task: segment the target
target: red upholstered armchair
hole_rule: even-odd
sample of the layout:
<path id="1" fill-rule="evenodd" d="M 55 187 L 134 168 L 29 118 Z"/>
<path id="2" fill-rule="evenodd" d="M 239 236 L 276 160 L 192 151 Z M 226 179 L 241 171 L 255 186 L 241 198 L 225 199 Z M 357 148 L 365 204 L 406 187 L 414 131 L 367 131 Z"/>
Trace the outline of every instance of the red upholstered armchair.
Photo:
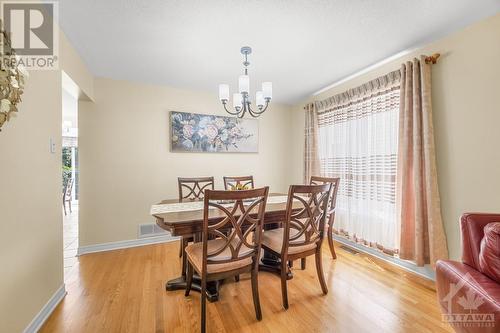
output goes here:
<path id="1" fill-rule="evenodd" d="M 443 315 L 443 319 L 448 321 L 456 332 L 500 332 L 500 297 L 499 262 L 500 240 L 498 232 L 499 224 L 493 222 L 500 222 L 500 214 L 487 214 L 472 213 L 461 216 L 462 243 L 463 251 L 462 262 L 443 260 L 437 261 L 436 276 L 437 292 Z M 491 241 L 492 237 L 488 237 L 491 252 L 486 253 L 485 246 L 485 228 L 488 224 L 486 234 L 495 238 Z M 492 233 L 492 227 L 497 228 Z"/>

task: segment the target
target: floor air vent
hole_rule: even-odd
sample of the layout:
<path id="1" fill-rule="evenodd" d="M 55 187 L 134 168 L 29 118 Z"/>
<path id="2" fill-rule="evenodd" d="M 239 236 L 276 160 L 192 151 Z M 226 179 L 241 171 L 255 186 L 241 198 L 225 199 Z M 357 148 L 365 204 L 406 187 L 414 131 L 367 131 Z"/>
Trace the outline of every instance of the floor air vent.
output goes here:
<path id="1" fill-rule="evenodd" d="M 356 255 L 360 253 L 356 250 L 352 248 L 342 245 L 341 247 L 340 245 L 340 248 L 354 255 Z"/>
<path id="2" fill-rule="evenodd" d="M 138 238 L 145 238 L 150 237 L 163 236 L 167 234 L 167 232 L 155 224 L 140 224 L 139 227 L 139 233 Z"/>

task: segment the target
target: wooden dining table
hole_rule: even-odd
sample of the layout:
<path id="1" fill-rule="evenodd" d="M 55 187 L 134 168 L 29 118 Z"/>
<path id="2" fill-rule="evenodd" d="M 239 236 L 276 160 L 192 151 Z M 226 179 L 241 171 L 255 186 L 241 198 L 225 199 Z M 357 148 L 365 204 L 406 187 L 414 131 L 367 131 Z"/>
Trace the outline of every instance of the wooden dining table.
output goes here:
<path id="1" fill-rule="evenodd" d="M 192 207 L 188 207 L 184 210 L 178 207 L 174 211 L 162 212 L 158 207 L 167 207 L 176 206 L 181 203 L 187 206 L 194 202 L 190 200 L 169 199 L 152 206 L 151 214 L 156 220 L 156 224 L 163 229 L 169 231 L 172 236 L 191 237 L 194 235 L 194 241 L 201 241 L 201 235 L 203 224 L 203 203 L 199 202 Z M 265 210 L 264 223 L 264 230 L 277 228 L 285 218 L 287 194 L 273 193 L 269 195 Z M 281 265 L 279 259 L 270 253 L 264 251 L 259 266 L 259 270 L 264 271 L 268 271 L 280 274 L 280 269 Z M 166 282 L 166 290 L 170 291 L 173 290 L 185 289 L 186 285 L 186 279 L 187 261 L 185 257 L 185 253 L 182 253 L 182 267 L 180 276 Z M 222 281 L 207 284 L 207 299 L 212 302 L 218 300 L 218 295 L 219 287 Z M 226 217 L 218 210 L 214 210 L 213 212 L 209 211 L 209 223 L 216 223 Z M 193 279 L 192 290 L 201 291 L 200 279 L 195 275 Z M 292 206 L 294 210 L 301 209 L 302 205 L 298 202 L 294 202 Z M 290 270 L 287 272 L 289 280 L 294 277 Z"/>

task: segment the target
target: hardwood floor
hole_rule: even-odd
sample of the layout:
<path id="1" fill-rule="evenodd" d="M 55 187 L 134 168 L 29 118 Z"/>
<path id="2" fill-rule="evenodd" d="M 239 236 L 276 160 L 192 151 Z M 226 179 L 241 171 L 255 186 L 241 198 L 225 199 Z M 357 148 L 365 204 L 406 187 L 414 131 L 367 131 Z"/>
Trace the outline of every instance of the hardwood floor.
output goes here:
<path id="1" fill-rule="evenodd" d="M 332 260 L 326 242 L 323 247 L 323 262 L 329 293 L 323 297 L 316 274 L 314 262 L 309 259 L 306 271 L 301 271 L 299 261 L 294 266 L 294 277 L 288 284 L 290 308 L 286 311 L 282 308 L 279 276 L 264 272 L 259 273 L 259 287 L 263 316 L 262 322 L 256 322 L 252 298 L 249 274 L 241 276 L 239 284 L 228 278 L 221 287 L 221 301 L 207 305 L 207 332 L 216 332 L 417 332 L 452 332 L 450 327 L 442 323 L 435 292 L 431 287 L 420 283 L 409 274 L 364 254 L 352 254 L 336 246 L 338 260 Z M 167 292 L 164 288 L 165 281 L 178 275 L 180 268 L 178 253 L 179 243 L 168 243 L 85 255 L 81 257 L 66 282 L 68 294 L 42 328 L 42 332 L 199 332 L 200 294 L 193 291 L 189 297 L 184 297 L 184 291 Z"/>

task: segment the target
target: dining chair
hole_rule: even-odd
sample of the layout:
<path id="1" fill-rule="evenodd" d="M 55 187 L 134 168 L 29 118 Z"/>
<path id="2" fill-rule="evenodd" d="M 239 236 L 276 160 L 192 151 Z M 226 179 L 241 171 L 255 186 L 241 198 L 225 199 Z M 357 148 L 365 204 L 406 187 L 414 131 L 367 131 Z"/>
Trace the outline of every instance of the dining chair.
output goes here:
<path id="1" fill-rule="evenodd" d="M 178 177 L 179 200 L 202 200 L 204 197 L 204 191 L 207 189 L 214 189 L 214 177 L 202 177 L 188 178 L 184 178 Z"/>
<path id="2" fill-rule="evenodd" d="M 185 296 L 190 294 L 194 271 L 201 277 L 201 332 L 205 332 L 206 326 L 206 286 L 208 281 L 218 281 L 225 278 L 235 276 L 247 272 L 251 272 L 251 283 L 254 306 L 257 320 L 262 320 L 258 288 L 258 264 L 260 256 L 261 241 L 264 217 L 269 188 L 265 187 L 257 189 L 236 191 L 205 190 L 202 241 L 188 245 L 185 250 L 188 261 L 188 270 Z"/>
<path id="3" fill-rule="evenodd" d="M 281 282 L 283 305 L 285 309 L 289 308 L 287 290 L 287 275 L 289 268 L 289 261 L 305 258 L 312 255 L 315 255 L 317 274 L 323 293 L 327 295 L 328 291 L 323 274 L 321 254 L 321 247 L 324 234 L 324 226 L 327 215 L 328 201 L 332 186 L 331 184 L 324 184 L 322 185 L 293 185 L 289 188 L 285 219 L 282 223 L 283 227 L 264 231 L 262 239 L 262 246 L 263 248 L 281 259 Z"/>
<path id="4" fill-rule="evenodd" d="M 67 215 L 66 204 L 67 202 L 68 204 L 70 213 L 72 213 L 72 191 L 74 182 L 74 178 L 69 178 L 63 191 L 63 208 L 65 217 Z"/>
<path id="5" fill-rule="evenodd" d="M 204 197 L 204 193 L 206 189 L 214 189 L 214 177 L 204 177 L 186 178 L 178 177 L 178 191 L 179 201 L 185 201 L 189 200 L 193 201 L 198 200 L 202 200 Z M 179 257 L 182 257 L 183 252 L 188 243 L 193 241 L 195 237 L 191 236 L 185 237 L 185 236 L 181 238 L 179 253 Z M 185 272 L 186 261 L 184 258 L 182 266 L 183 272 Z"/>
<path id="6" fill-rule="evenodd" d="M 224 176 L 223 178 L 225 191 L 226 190 L 244 190 L 253 189 L 254 187 L 254 183 L 253 176 Z M 235 281 L 238 282 L 239 280 L 239 275 L 235 276 Z"/>
<path id="7" fill-rule="evenodd" d="M 329 177 L 311 176 L 310 183 L 311 185 L 328 184 L 332 184 L 332 189 L 329 200 L 327 217 L 326 219 L 328 227 L 327 232 L 328 237 L 327 237 L 330 250 L 333 259 L 337 258 L 334 247 L 333 240 L 333 227 L 335 216 L 336 205 L 338 189 L 339 189 L 340 179 L 339 177 Z M 305 269 L 305 259 L 302 266 L 302 269 Z"/>
<path id="8" fill-rule="evenodd" d="M 253 189 L 254 187 L 254 183 L 253 176 L 243 176 L 233 177 L 225 176 L 223 177 L 224 183 L 224 188 L 227 190 L 233 190 L 238 189 L 238 186 L 243 187 L 243 189 Z"/>

